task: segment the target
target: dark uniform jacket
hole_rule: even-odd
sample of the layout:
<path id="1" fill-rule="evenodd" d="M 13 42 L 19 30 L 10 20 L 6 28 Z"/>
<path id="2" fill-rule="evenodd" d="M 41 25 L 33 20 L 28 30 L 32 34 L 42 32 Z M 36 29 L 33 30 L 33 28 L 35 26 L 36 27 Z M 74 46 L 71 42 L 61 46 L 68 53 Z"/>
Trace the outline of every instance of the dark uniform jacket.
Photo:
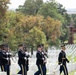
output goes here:
<path id="1" fill-rule="evenodd" d="M 0 51 L 0 64 L 1 66 L 1 61 L 2 53 L 0 49 Z"/>
<path id="2" fill-rule="evenodd" d="M 19 49 L 18 54 L 19 59 L 18 60 L 18 64 L 28 65 L 28 57 L 30 56 L 26 55 L 26 53 L 24 51 L 20 50 Z"/>
<path id="3" fill-rule="evenodd" d="M 69 61 L 66 57 L 66 53 L 63 51 L 62 50 L 59 54 L 58 60 L 59 64 L 67 65 L 66 64 L 67 61 L 69 64 Z"/>
<path id="4" fill-rule="evenodd" d="M 43 53 L 39 51 L 37 51 L 36 56 L 37 59 L 36 64 L 39 65 L 44 65 L 45 64 L 44 60 L 45 62 L 45 58 Z"/>
<path id="5" fill-rule="evenodd" d="M 10 53 L 3 50 L 1 52 L 1 61 L 2 63 L 0 64 L 5 65 L 10 65 L 11 64 L 10 55 L 11 57 Z"/>

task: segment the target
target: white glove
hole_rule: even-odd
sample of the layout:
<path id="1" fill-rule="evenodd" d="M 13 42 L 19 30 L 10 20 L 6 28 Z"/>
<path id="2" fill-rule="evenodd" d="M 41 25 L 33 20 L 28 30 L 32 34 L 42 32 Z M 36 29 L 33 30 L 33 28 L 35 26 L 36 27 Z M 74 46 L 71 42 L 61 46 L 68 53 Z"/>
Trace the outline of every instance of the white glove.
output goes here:
<path id="1" fill-rule="evenodd" d="M 44 54 L 44 52 L 41 53 Z"/>
<path id="2" fill-rule="evenodd" d="M 7 52 L 6 54 L 8 55 L 10 53 Z"/>
<path id="3" fill-rule="evenodd" d="M 62 66 L 62 64 L 59 65 Z"/>
<path id="4" fill-rule="evenodd" d="M 25 60 L 28 60 L 26 59 L 28 58 L 24 57 Z"/>
<path id="5" fill-rule="evenodd" d="M 12 55 L 12 53 L 10 53 L 8 54 Z"/>
<path id="6" fill-rule="evenodd" d="M 48 61 L 46 60 L 43 62 L 46 63 Z"/>
<path id="7" fill-rule="evenodd" d="M 45 59 L 43 58 L 42 58 L 43 60 Z"/>
<path id="8" fill-rule="evenodd" d="M 8 60 L 10 58 L 5 58 Z"/>
<path id="9" fill-rule="evenodd" d="M 29 55 L 28 52 L 25 52 L 26 55 Z"/>

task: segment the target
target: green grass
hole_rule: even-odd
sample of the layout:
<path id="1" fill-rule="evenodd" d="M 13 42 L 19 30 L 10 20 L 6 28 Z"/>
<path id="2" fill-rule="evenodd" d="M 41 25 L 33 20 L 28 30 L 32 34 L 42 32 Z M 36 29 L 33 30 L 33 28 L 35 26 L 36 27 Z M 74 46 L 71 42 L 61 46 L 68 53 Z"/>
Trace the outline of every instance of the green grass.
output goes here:
<path id="1" fill-rule="evenodd" d="M 74 62 L 76 62 L 76 56 L 73 58 Z"/>
<path id="2" fill-rule="evenodd" d="M 74 75 L 74 74 L 76 71 L 72 71 L 74 72 L 70 72 L 69 75 Z"/>
<path id="3" fill-rule="evenodd" d="M 67 56 L 70 62 L 72 59 L 72 55 L 68 56 Z M 76 55 L 73 59 L 73 62 L 76 62 Z"/>
<path id="4" fill-rule="evenodd" d="M 74 62 L 76 62 L 76 57 L 74 57 Z"/>
<path id="5" fill-rule="evenodd" d="M 74 75 L 74 74 L 76 71 L 73 71 L 68 74 L 69 75 Z M 65 75 L 63 73 L 60 75 Z"/>

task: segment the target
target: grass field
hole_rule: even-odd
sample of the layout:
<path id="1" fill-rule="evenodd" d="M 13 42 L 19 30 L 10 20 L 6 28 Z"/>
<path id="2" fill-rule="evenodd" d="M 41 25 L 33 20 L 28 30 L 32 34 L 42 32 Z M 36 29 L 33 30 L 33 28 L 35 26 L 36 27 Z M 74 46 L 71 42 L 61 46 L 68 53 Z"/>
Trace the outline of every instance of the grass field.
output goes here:
<path id="1" fill-rule="evenodd" d="M 67 75 L 74 75 L 76 71 L 72 71 L 74 72 L 71 72 Z M 60 75 L 65 75 L 63 73 Z"/>
<path id="2" fill-rule="evenodd" d="M 74 72 L 69 73 L 69 75 L 74 75 L 76 71 L 72 71 Z"/>

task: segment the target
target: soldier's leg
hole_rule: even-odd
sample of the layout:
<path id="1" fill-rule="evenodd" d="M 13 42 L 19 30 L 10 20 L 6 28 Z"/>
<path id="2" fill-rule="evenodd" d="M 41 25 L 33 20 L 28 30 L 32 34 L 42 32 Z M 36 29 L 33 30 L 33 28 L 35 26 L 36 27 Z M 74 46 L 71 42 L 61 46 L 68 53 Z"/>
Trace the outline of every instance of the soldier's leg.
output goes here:
<path id="1" fill-rule="evenodd" d="M 66 66 L 64 65 L 63 64 L 64 70 L 63 68 L 64 75 L 68 75 L 68 71 Z"/>
<path id="2" fill-rule="evenodd" d="M 3 65 L 5 73 L 6 71 L 7 73 L 7 65 Z"/>
<path id="3" fill-rule="evenodd" d="M 21 67 L 22 65 L 22 75 L 25 75 L 25 67 L 22 63 Z"/>
<path id="4" fill-rule="evenodd" d="M 63 65 L 61 65 L 59 71 L 60 69 L 60 75 L 62 73 L 63 69 Z"/>
<path id="5" fill-rule="evenodd" d="M 41 75 L 45 75 L 43 73 L 43 65 L 39 65 L 41 73 Z"/>
<path id="6" fill-rule="evenodd" d="M 10 65 L 7 65 L 7 75 L 10 75 Z"/>
<path id="7" fill-rule="evenodd" d="M 26 65 L 27 72 L 29 69 L 29 65 Z"/>
<path id="8" fill-rule="evenodd" d="M 46 75 L 46 65 L 43 65 L 42 67 L 43 75 Z"/>
<path id="9" fill-rule="evenodd" d="M 37 65 L 38 69 L 38 71 L 34 73 L 34 75 L 38 75 L 41 74 L 40 67 L 41 66 Z"/>
<path id="10" fill-rule="evenodd" d="M 18 74 L 22 74 L 22 68 L 21 64 L 19 64 L 20 68 L 20 72 L 19 70 Z"/>
<path id="11" fill-rule="evenodd" d="M 0 64 L 0 71 L 2 71 L 1 66 Z"/>
<path id="12" fill-rule="evenodd" d="M 45 66 L 45 75 L 46 75 L 46 70 L 47 72 L 46 64 Z"/>
<path id="13" fill-rule="evenodd" d="M 4 67 L 5 66 L 1 65 L 1 71 L 4 71 Z"/>
<path id="14" fill-rule="evenodd" d="M 65 75 L 68 75 L 68 70 L 66 66 L 65 67 Z"/>
<path id="15" fill-rule="evenodd" d="M 24 70 L 24 75 L 27 75 L 27 65 L 25 65 L 23 66 Z"/>

